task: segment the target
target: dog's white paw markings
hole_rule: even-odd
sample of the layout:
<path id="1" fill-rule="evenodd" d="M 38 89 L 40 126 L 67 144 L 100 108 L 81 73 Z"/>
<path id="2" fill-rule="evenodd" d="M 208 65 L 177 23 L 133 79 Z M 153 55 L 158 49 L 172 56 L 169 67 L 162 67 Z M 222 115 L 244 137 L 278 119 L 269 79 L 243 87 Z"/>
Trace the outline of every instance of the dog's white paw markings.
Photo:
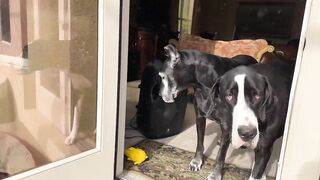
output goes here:
<path id="1" fill-rule="evenodd" d="M 264 173 L 260 179 L 255 178 L 250 175 L 250 176 L 249 180 L 267 180 L 266 175 Z"/>
<path id="2" fill-rule="evenodd" d="M 205 179 L 208 180 L 222 180 L 222 178 L 221 174 L 212 173 Z"/>
<path id="3" fill-rule="evenodd" d="M 74 137 L 71 133 L 65 140 L 65 142 L 64 140 L 65 145 L 72 145 L 75 141 L 75 135 Z"/>
<path id="4" fill-rule="evenodd" d="M 196 159 L 195 158 L 193 159 L 192 160 L 189 165 L 191 171 L 199 171 L 201 168 L 202 164 L 202 160 Z"/>
<path id="5" fill-rule="evenodd" d="M 222 145 L 221 144 L 221 140 L 218 140 L 217 143 L 218 146 Z"/>

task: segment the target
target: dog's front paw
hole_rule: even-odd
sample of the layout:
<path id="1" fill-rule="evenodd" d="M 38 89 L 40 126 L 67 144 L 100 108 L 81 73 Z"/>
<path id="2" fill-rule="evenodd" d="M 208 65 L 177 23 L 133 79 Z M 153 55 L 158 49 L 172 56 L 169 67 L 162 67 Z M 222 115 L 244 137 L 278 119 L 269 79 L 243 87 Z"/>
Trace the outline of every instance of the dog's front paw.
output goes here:
<path id="1" fill-rule="evenodd" d="M 191 171 L 199 171 L 201 168 L 202 164 L 202 160 L 201 159 L 197 159 L 196 158 L 192 159 L 192 160 L 189 165 Z"/>
<path id="2" fill-rule="evenodd" d="M 260 179 L 259 179 L 252 177 L 252 176 L 251 174 L 249 180 L 267 180 L 267 178 L 265 174 L 264 173 Z"/>
<path id="3" fill-rule="evenodd" d="M 210 174 L 206 179 L 207 180 L 222 180 L 222 175 L 218 173 L 214 173 L 214 172 Z"/>

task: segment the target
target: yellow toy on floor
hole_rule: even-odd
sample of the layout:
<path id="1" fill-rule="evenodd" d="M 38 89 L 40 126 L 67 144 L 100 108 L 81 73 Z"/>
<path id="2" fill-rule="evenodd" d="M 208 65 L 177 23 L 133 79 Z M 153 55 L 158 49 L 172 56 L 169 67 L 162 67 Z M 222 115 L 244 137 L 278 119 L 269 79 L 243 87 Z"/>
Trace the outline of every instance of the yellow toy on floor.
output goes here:
<path id="1" fill-rule="evenodd" d="M 130 147 L 130 148 L 125 149 L 125 155 L 127 156 L 128 160 L 133 161 L 134 165 L 138 165 L 145 161 L 148 157 L 145 151 L 139 148 Z"/>

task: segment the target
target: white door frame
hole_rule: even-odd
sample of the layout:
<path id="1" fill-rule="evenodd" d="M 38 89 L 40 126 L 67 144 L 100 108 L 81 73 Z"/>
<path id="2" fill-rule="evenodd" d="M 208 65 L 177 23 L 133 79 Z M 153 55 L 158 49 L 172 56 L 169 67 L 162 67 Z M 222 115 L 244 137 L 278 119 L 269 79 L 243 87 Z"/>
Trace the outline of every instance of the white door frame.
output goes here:
<path id="1" fill-rule="evenodd" d="M 120 0 L 121 2 L 121 38 L 120 47 L 121 47 L 120 68 L 119 101 L 119 108 L 117 132 L 117 141 L 116 164 L 116 171 L 115 175 L 117 176 L 121 174 L 123 170 L 124 151 L 125 129 L 126 108 L 127 90 L 127 77 L 128 55 L 128 51 L 129 29 L 129 20 L 130 4 L 130 0 Z"/>

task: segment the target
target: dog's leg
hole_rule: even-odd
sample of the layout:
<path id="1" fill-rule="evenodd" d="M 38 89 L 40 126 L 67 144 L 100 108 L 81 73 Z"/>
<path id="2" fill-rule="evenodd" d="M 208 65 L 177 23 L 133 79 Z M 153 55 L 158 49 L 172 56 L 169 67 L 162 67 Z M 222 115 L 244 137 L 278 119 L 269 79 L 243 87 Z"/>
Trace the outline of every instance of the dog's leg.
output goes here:
<path id="1" fill-rule="evenodd" d="M 73 144 L 77 136 L 80 124 L 80 115 L 81 111 L 82 103 L 84 97 L 84 93 L 83 92 L 79 92 L 81 93 L 80 97 L 77 102 L 74 108 L 73 114 L 73 118 L 72 129 L 70 133 L 67 138 L 66 138 L 64 143 L 67 145 L 69 145 Z"/>
<path id="2" fill-rule="evenodd" d="M 203 161 L 204 144 L 203 146 L 204 139 L 204 136 L 206 124 L 206 119 L 205 117 L 200 115 L 198 104 L 199 98 L 198 99 L 197 94 L 196 92 L 193 101 L 195 111 L 196 119 L 197 137 L 197 143 L 196 152 L 194 157 L 191 161 L 189 165 L 191 171 L 199 171 L 201 168 Z"/>
<path id="3" fill-rule="evenodd" d="M 221 125 L 221 129 L 222 133 L 221 136 L 220 147 L 217 156 L 216 160 L 217 162 L 213 171 L 206 179 L 209 180 L 221 180 L 222 178 L 222 173 L 225 161 L 226 155 L 230 142 L 230 134 L 226 125 Z"/>
<path id="4" fill-rule="evenodd" d="M 253 178 L 251 173 L 249 180 L 267 180 L 265 173 L 263 173 L 262 177 L 259 179 L 255 179 L 254 176 Z M 253 162 L 252 168 L 250 169 L 253 169 L 255 163 Z"/>
<path id="5" fill-rule="evenodd" d="M 201 168 L 203 161 L 203 157 L 204 147 L 203 143 L 204 141 L 204 137 L 206 122 L 206 118 L 204 117 L 197 117 L 196 121 L 197 135 L 197 143 L 196 152 L 194 157 L 191 161 L 189 166 L 190 166 L 191 171 L 199 171 Z M 196 114 L 198 114 L 197 112 Z"/>
<path id="6" fill-rule="evenodd" d="M 266 167 L 271 155 L 271 147 L 273 146 L 266 146 L 264 147 L 259 147 L 259 148 L 255 150 L 255 160 L 249 180 L 266 180 L 266 177 L 264 173 Z"/>

